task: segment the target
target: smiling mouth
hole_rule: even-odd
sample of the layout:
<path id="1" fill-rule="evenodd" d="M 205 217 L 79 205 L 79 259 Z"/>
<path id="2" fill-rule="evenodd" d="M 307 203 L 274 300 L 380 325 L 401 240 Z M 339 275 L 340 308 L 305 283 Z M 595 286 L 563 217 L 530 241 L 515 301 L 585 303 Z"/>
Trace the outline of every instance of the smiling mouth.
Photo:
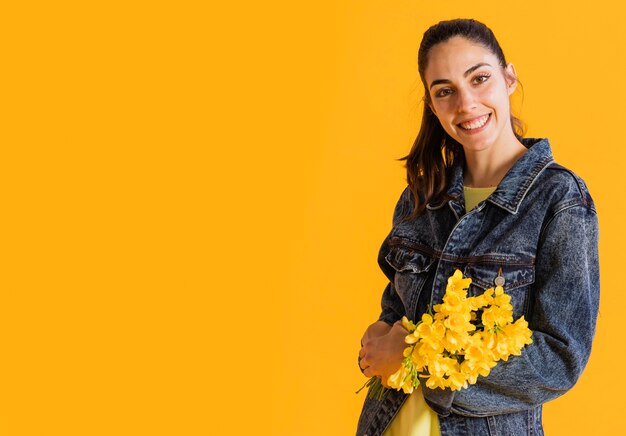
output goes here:
<path id="1" fill-rule="evenodd" d="M 489 113 L 473 120 L 469 122 L 467 122 L 456 124 L 464 130 L 471 130 L 478 129 L 484 126 L 488 121 L 491 115 L 491 113 Z"/>

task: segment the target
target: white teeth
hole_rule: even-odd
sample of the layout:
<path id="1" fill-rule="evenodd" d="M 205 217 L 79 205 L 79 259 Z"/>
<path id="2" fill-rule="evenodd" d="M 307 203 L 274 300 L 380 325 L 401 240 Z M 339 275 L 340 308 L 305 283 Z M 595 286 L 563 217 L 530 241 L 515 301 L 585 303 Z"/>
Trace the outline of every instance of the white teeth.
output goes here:
<path id="1" fill-rule="evenodd" d="M 483 126 L 487 121 L 489 117 L 489 114 L 488 114 L 472 122 L 462 123 L 461 122 L 460 126 L 465 129 L 468 130 L 479 128 Z"/>

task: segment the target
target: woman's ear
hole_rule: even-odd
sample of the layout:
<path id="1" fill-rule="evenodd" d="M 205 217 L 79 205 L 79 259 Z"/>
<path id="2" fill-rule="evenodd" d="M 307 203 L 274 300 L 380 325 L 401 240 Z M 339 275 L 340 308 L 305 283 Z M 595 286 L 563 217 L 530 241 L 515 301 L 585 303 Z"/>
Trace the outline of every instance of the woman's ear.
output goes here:
<path id="1" fill-rule="evenodd" d="M 518 82 L 517 79 L 517 74 L 514 65 L 510 62 L 505 69 L 505 80 L 507 84 L 508 95 L 511 95 L 515 90 Z"/>

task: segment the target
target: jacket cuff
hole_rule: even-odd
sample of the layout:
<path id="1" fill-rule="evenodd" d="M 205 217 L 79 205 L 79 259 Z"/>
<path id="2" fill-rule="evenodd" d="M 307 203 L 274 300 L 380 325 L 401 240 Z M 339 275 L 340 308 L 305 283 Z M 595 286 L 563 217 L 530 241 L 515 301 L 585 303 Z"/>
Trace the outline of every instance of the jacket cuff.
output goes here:
<path id="1" fill-rule="evenodd" d="M 431 389 L 427 387 L 425 383 L 421 383 L 422 391 L 425 400 L 429 407 L 439 415 L 444 417 L 449 415 L 451 412 L 451 408 L 455 395 L 455 391 L 450 390 L 449 388 L 443 389 L 435 388 L 437 389 Z"/>

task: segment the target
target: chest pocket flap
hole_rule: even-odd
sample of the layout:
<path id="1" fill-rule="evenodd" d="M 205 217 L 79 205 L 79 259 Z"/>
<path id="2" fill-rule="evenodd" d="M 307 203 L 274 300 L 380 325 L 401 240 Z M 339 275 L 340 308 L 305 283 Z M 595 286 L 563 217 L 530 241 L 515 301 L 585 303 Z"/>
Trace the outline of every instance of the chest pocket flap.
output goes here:
<path id="1" fill-rule="evenodd" d="M 437 259 L 423 252 L 404 245 L 394 245 L 385 257 L 385 261 L 395 270 L 393 279 L 395 291 L 402 301 L 406 312 L 410 319 L 415 319 L 418 300 L 429 274 L 427 273 L 435 263 Z"/>
<path id="2" fill-rule="evenodd" d="M 531 285 L 535 280 L 535 269 L 534 264 L 487 262 L 468 264 L 464 270 L 464 276 L 472 279 L 469 288 L 468 294 L 471 296 L 481 295 L 485 290 L 501 285 L 505 293 L 511 296 L 511 303 L 513 307 L 514 320 L 518 318 L 522 315 L 526 315 L 526 319 L 529 319 L 529 297 Z"/>
<path id="3" fill-rule="evenodd" d="M 428 271 L 435 261 L 436 259 L 421 252 L 413 249 L 402 246 L 397 246 L 392 248 L 385 258 L 386 261 L 398 272 L 406 272 L 419 273 Z"/>

